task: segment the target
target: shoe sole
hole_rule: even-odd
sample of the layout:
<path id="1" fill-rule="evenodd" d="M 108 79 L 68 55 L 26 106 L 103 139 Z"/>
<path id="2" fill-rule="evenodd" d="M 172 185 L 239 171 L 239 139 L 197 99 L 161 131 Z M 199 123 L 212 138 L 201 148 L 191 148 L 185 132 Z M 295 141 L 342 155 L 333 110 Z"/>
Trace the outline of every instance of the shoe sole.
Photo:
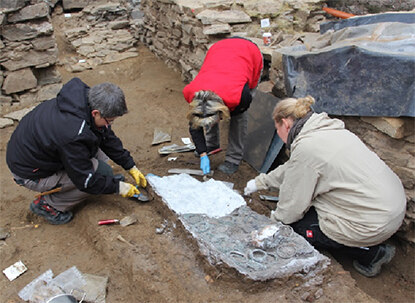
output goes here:
<path id="1" fill-rule="evenodd" d="M 51 224 L 56 225 L 60 225 L 65 224 L 72 220 L 73 216 L 70 216 L 67 220 L 59 222 L 55 221 L 53 221 L 47 218 L 45 212 L 34 207 L 33 203 L 31 203 L 30 206 L 30 210 L 35 214 L 42 217 L 46 220 Z"/>

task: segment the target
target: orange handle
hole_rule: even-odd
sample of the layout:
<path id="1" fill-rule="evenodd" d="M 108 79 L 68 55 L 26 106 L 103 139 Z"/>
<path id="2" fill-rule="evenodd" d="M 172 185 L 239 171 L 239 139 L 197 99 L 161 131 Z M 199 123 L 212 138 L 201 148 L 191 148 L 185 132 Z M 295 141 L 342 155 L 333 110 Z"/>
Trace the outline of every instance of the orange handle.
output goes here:
<path id="1" fill-rule="evenodd" d="M 348 13 L 344 12 L 334 9 L 326 7 L 324 7 L 323 10 L 328 13 L 336 17 L 343 18 L 341 19 L 345 19 L 356 16 L 353 14 Z"/>
<path id="2" fill-rule="evenodd" d="M 40 194 L 35 195 L 36 198 L 39 198 L 40 196 L 47 195 L 53 193 L 58 192 L 63 188 L 61 187 L 57 187 L 57 188 L 47 191 L 39 193 Z"/>

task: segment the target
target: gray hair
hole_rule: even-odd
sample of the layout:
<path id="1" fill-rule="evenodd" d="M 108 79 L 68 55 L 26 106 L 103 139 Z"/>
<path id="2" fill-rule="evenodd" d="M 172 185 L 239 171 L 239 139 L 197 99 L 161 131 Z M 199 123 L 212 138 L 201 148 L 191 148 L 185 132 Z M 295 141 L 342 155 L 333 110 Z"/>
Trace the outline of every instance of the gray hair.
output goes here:
<path id="1" fill-rule="evenodd" d="M 123 115 L 127 112 L 127 108 L 124 94 L 120 87 L 114 84 L 106 82 L 94 86 L 90 88 L 88 96 L 89 100 L 89 104 L 92 110 L 97 110 L 101 113 L 102 117 L 118 117 Z"/>
<path id="2" fill-rule="evenodd" d="M 187 114 L 187 118 L 190 122 L 192 128 L 205 127 L 210 127 L 219 122 L 221 118 L 226 120 L 230 118 L 229 108 L 225 105 L 223 101 L 218 95 L 211 91 L 202 91 L 195 92 L 195 96 L 190 104 L 190 108 Z"/>

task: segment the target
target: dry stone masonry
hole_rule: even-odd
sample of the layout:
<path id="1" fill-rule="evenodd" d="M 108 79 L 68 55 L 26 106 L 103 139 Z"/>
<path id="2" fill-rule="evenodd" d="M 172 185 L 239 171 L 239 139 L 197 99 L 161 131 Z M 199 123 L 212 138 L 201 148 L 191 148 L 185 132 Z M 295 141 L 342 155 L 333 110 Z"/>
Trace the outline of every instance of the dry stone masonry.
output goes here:
<path id="1" fill-rule="evenodd" d="M 272 31 L 275 36 L 273 45 L 284 40 L 292 45 L 296 41 L 294 33 L 307 30 L 318 31 L 316 24 L 325 20 L 321 7 L 324 1 L 318 0 L 288 1 L 241 1 L 220 0 L 204 1 L 172 0 L 156 1 L 143 0 L 140 7 L 143 13 L 143 18 L 132 22 L 133 27 L 136 31 L 136 36 L 171 67 L 181 72 L 184 80 L 189 81 L 195 76 L 200 68 L 207 50 L 212 43 L 229 36 L 249 37 L 256 42 L 262 42 L 262 33 Z M 271 25 L 261 28 L 261 21 L 264 17 L 269 19 Z M 271 57 L 270 50 L 264 49 L 265 59 L 270 61 Z"/>
<path id="2" fill-rule="evenodd" d="M 138 54 L 135 44 L 138 42 L 129 31 L 129 10 L 120 2 L 106 2 L 102 4 L 95 3 L 85 7 L 80 12 L 64 14 L 67 21 L 64 25 L 64 32 L 67 44 L 76 52 L 76 55 L 70 58 L 64 63 L 67 70 L 74 72 L 78 72 L 87 69 L 91 69 L 97 65 L 109 63 L 137 56 Z"/>
<path id="3" fill-rule="evenodd" d="M 322 0 L 150 0 L 115 0 L 111 1 L 87 0 L 3 0 L 0 4 L 0 127 L 13 125 L 13 120 L 19 120 L 28 108 L 39 102 L 55 97 L 62 85 L 60 76 L 56 69 L 56 64 L 63 64 L 68 71 L 75 72 L 93 68 L 98 65 L 138 56 L 136 46 L 139 41 L 144 44 L 170 67 L 180 72 L 184 81 L 189 82 L 198 73 L 209 46 L 220 39 L 232 36 L 247 37 L 259 45 L 265 61 L 264 77 L 270 80 L 261 84 L 260 89 L 280 97 L 285 95 L 283 63 L 280 48 L 294 46 L 319 47 L 328 42 L 319 35 L 320 24 L 334 18 L 321 11 L 324 5 L 359 15 L 397 10 L 408 11 L 415 9 L 415 2 L 407 0 L 396 1 L 386 0 L 344 0 L 340 1 Z M 402 237 L 414 243 L 415 217 L 415 127 L 414 118 L 360 117 L 342 117 L 348 128 L 354 132 L 398 174 L 404 185 L 408 200 L 407 216 L 400 232 Z M 51 20 L 51 13 L 63 15 L 65 19 L 62 29 L 67 47 L 73 50 L 73 56 L 63 62 L 59 62 L 57 45 Z M 269 46 L 263 46 L 262 37 L 263 32 L 272 32 L 272 40 Z M 263 19 L 268 19 L 270 25 L 260 26 Z"/>
<path id="4" fill-rule="evenodd" d="M 55 68 L 58 58 L 58 51 L 50 18 L 51 7 L 47 3 L 43 2 L 28 5 L 25 1 L 2 1 L 0 8 L 1 37 L 0 44 L 0 83 L 1 87 L 0 98 L 0 113 L 4 114 L 33 104 L 54 97 L 61 87 L 61 78 Z"/>

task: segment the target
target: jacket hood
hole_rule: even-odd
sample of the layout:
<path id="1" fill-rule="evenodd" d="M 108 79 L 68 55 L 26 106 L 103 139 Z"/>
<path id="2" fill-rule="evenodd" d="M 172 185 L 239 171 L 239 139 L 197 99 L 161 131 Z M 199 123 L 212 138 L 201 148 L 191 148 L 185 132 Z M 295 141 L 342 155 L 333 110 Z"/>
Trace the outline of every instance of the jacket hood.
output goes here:
<path id="1" fill-rule="evenodd" d="M 88 95 L 89 87 L 83 82 L 78 78 L 73 78 L 68 82 L 64 85 L 57 96 L 57 105 L 60 111 L 69 113 L 74 115 L 82 119 L 89 121 L 89 116 Z"/>
<path id="2" fill-rule="evenodd" d="M 322 131 L 339 130 L 344 129 L 344 122 L 338 119 L 335 119 L 328 117 L 327 113 L 323 112 L 324 113 L 314 113 L 308 120 L 304 125 L 302 129 L 292 144 L 294 146 L 301 138 L 306 137 L 309 133 L 318 131 Z"/>

